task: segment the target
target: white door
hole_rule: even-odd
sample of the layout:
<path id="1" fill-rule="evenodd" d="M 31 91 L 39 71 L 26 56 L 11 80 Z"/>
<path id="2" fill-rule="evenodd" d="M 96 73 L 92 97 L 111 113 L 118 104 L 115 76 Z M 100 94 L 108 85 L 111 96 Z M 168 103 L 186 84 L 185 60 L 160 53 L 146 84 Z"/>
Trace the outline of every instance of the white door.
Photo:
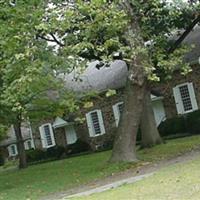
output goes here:
<path id="1" fill-rule="evenodd" d="M 66 136 L 67 142 L 67 144 L 72 144 L 76 142 L 77 140 L 77 136 L 75 130 L 73 126 L 67 126 L 65 129 Z"/>
<path id="2" fill-rule="evenodd" d="M 160 100 L 157 101 L 153 101 L 152 103 L 154 114 L 155 119 L 156 123 L 156 124 L 158 127 L 160 123 L 166 119 L 166 116 L 164 108 L 162 101 L 158 101 Z"/>

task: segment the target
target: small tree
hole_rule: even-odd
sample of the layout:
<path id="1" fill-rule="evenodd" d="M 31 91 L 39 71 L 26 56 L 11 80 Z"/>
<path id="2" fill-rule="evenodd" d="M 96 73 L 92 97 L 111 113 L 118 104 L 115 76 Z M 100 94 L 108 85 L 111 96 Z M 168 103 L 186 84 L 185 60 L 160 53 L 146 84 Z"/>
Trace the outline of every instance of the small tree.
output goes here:
<path id="1" fill-rule="evenodd" d="M 1 25 L 0 30 L 0 34 L 1 38 L 0 43 L 0 52 L 1 56 L 0 65 L 1 76 L 0 74 L 1 86 L 0 91 L 1 93 L 0 98 L 1 116 L 2 124 L 10 125 L 13 124 L 16 136 L 19 156 L 19 168 L 23 168 L 27 167 L 23 136 L 21 132 L 21 126 L 23 121 L 39 119 L 49 116 L 54 116 L 59 113 L 64 112 L 66 97 L 70 100 L 73 96 L 64 91 L 62 81 L 56 75 L 57 66 L 61 64 L 61 60 L 58 61 L 55 53 L 46 41 L 40 41 L 37 36 L 38 32 L 36 28 L 41 22 L 43 19 L 47 2 L 43 1 L 32 1 L 24 3 L 24 1 L 17 1 L 14 3 L 9 2 L 1 3 L 0 12 L 1 10 L 0 21 Z"/>

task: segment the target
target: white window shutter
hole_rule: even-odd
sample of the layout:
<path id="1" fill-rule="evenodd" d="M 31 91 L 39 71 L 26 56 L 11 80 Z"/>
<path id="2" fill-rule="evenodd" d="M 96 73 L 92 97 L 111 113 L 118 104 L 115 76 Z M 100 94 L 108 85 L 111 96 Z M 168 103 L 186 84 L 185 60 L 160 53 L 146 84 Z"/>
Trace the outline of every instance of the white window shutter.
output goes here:
<path id="1" fill-rule="evenodd" d="M 120 117 L 119 113 L 118 104 L 116 104 L 111 107 L 113 107 L 113 111 L 116 125 L 117 128 L 118 126 Z"/>
<path id="2" fill-rule="evenodd" d="M 7 149 L 8 149 L 9 156 L 12 156 L 12 154 L 10 146 L 9 145 Z"/>
<path id="3" fill-rule="evenodd" d="M 28 150 L 28 145 L 26 140 L 24 143 L 24 146 L 25 150 Z"/>
<path id="4" fill-rule="evenodd" d="M 31 140 L 31 146 L 34 150 L 35 149 L 34 142 L 32 138 Z"/>
<path id="5" fill-rule="evenodd" d="M 105 134 L 105 128 L 103 119 L 101 110 L 97 110 L 97 111 L 99 122 L 101 129 L 101 134 Z"/>
<path id="6" fill-rule="evenodd" d="M 55 146 L 56 145 L 55 140 L 53 129 L 51 124 L 50 123 L 48 124 L 49 126 L 51 136 L 52 144 L 51 146 Z"/>
<path id="7" fill-rule="evenodd" d="M 198 108 L 198 107 L 195 94 L 194 90 L 193 83 L 188 83 L 188 87 L 191 100 L 192 104 L 193 110 L 197 110 Z"/>
<path id="8" fill-rule="evenodd" d="M 173 93 L 175 101 L 177 112 L 178 114 L 182 114 L 183 113 L 183 109 L 182 100 L 181 100 L 179 88 L 177 86 L 173 88 Z"/>
<path id="9" fill-rule="evenodd" d="M 86 117 L 87 123 L 89 134 L 91 137 L 94 136 L 94 132 L 91 118 L 90 113 L 90 112 L 86 114 Z"/>
<path id="10" fill-rule="evenodd" d="M 42 146 L 44 148 L 48 147 L 47 146 L 45 137 L 44 133 L 45 135 L 44 130 L 43 125 L 39 127 L 40 134 Z"/>
<path id="11" fill-rule="evenodd" d="M 15 146 L 16 155 L 18 155 L 18 149 L 16 143 Z"/>

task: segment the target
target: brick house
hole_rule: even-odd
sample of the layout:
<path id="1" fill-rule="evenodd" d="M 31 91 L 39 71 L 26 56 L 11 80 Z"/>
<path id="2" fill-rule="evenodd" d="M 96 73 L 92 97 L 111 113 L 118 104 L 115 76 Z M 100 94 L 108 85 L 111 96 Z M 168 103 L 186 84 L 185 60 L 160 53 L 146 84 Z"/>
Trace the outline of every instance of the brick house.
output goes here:
<path id="1" fill-rule="evenodd" d="M 17 140 L 15 134 L 15 132 L 13 126 L 11 126 L 8 131 L 7 133 L 7 137 L 2 141 L 0 143 L 0 155 L 1 153 L 4 158 L 13 158 L 17 156 L 18 155 L 17 146 Z M 26 150 L 33 149 L 31 148 L 35 148 L 35 147 L 33 139 L 32 130 L 29 123 L 23 123 L 21 128 L 22 134 L 24 141 L 24 146 Z"/>
<path id="2" fill-rule="evenodd" d="M 78 138 L 90 144 L 91 148 L 95 150 L 112 140 L 119 122 L 120 114 L 122 111 L 124 88 L 128 71 L 128 68 L 125 62 L 121 60 L 115 60 L 109 67 L 103 66 L 99 69 L 96 67 L 97 61 L 92 62 L 87 68 L 78 81 L 74 81 L 74 71 L 70 74 L 63 74 L 62 77 L 65 81 L 66 88 L 71 89 L 78 93 L 93 90 L 100 92 L 100 97 L 91 100 L 94 104 L 88 108 L 82 108 L 81 112 L 85 122 L 81 124 L 65 118 L 58 117 L 53 120 L 46 120 L 32 130 L 32 141 L 34 148 L 45 149 L 55 146 L 55 145 L 64 146 L 75 143 Z M 154 114 L 157 126 L 164 120 L 171 117 L 195 111 L 200 108 L 200 36 L 200 27 L 196 27 L 187 37 L 184 41 L 187 44 L 195 44 L 195 48 L 184 56 L 187 63 L 188 61 L 192 67 L 193 71 L 185 76 L 180 75 L 180 73 L 175 72 L 172 79 L 170 81 L 163 83 L 155 84 L 154 89 L 160 92 L 161 95 L 152 94 L 151 97 Z M 113 89 L 117 92 L 115 95 L 105 98 L 105 92 L 109 89 Z"/>

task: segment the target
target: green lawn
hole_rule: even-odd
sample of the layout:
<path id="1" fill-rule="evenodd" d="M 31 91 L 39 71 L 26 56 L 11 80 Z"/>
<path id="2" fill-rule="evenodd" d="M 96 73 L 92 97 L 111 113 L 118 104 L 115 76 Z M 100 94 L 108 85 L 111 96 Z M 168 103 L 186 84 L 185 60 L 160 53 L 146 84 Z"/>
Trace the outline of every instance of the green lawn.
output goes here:
<path id="1" fill-rule="evenodd" d="M 95 194 L 90 196 L 78 198 L 72 198 L 72 200 L 132 200 L 200 200 L 200 157 L 199 159 L 183 164 L 179 164 L 173 165 L 164 169 L 149 177 L 130 185 L 124 185 L 118 188 L 101 193 Z"/>
<path id="2" fill-rule="evenodd" d="M 129 168 L 133 168 L 137 165 L 141 164 L 141 161 L 137 164 L 108 164 L 107 161 L 110 157 L 111 151 L 104 152 L 98 153 L 57 161 L 41 164 L 31 166 L 24 170 L 19 171 L 15 170 L 9 171 L 0 171 L 0 199 L 17 200 L 22 200 L 27 199 L 32 200 L 53 193 L 66 190 L 75 186 L 89 182 L 95 179 L 98 179 Z M 142 161 L 147 162 L 154 162 L 163 159 L 170 158 L 200 146 L 200 136 L 195 136 L 191 137 L 167 141 L 167 144 L 160 145 L 146 150 L 142 150 L 138 152 L 138 156 Z"/>

